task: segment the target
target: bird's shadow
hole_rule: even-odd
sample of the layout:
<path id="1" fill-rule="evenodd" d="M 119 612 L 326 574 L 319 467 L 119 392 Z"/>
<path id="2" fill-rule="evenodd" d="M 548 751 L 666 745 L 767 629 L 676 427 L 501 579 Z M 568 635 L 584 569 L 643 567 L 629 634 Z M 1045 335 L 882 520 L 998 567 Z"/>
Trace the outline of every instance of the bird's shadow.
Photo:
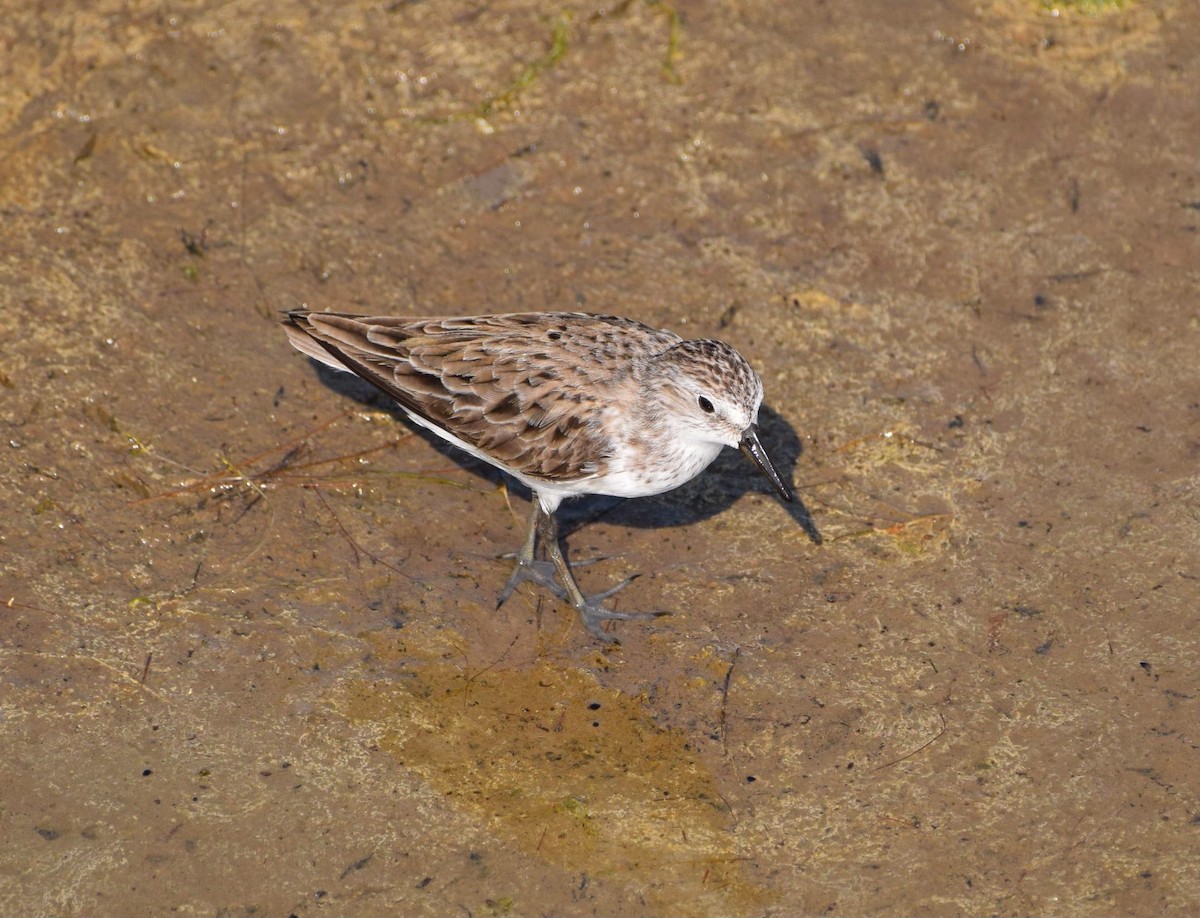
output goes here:
<path id="1" fill-rule="evenodd" d="M 641 528 L 682 527 L 714 516 L 729 508 L 743 494 L 756 491 L 776 495 L 770 483 L 748 460 L 725 449 L 704 473 L 678 488 L 664 494 L 634 500 L 598 495 L 566 500 L 555 515 L 564 536 L 600 518 L 616 525 Z M 417 424 L 387 395 L 353 374 L 338 371 L 313 361 L 321 381 L 335 392 L 376 409 L 385 410 L 427 442 L 436 451 L 463 468 L 497 483 L 506 479 L 512 490 L 529 500 L 533 498 L 528 489 L 489 464 L 458 449 Z M 761 407 L 758 421 L 760 441 L 784 481 L 789 483 L 803 450 L 799 436 L 785 419 L 769 407 Z M 792 503 L 779 502 L 816 545 L 824 539 L 799 495 Z"/>

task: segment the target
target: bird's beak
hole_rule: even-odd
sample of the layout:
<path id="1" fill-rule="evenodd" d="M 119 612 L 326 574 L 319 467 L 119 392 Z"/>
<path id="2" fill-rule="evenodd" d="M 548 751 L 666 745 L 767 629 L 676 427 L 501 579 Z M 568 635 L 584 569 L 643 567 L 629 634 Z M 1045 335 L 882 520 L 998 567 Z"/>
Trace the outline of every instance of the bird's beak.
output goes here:
<path id="1" fill-rule="evenodd" d="M 780 496 L 786 501 L 790 502 L 794 500 L 794 496 L 777 471 L 760 443 L 757 433 L 757 425 L 752 424 L 744 431 L 739 447 L 742 453 L 751 460 L 771 483 Z"/>

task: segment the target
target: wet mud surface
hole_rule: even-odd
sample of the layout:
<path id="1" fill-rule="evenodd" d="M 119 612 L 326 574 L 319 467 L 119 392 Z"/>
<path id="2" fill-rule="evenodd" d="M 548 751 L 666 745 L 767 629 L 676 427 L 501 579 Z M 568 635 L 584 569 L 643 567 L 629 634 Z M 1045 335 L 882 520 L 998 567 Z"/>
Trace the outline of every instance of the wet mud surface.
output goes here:
<path id="1" fill-rule="evenodd" d="M 1196 4 L 1163 0 L 1086 14 L 1028 3 L 628 3 L 609 8 L 544 4 L 160 4 L 112 2 L 10 11 L 0 25 L 0 744 L 0 912 L 32 914 L 948 914 L 1185 915 L 1200 909 L 1200 473 L 1197 106 L 1200 18 Z M 635 502 L 580 501 L 562 513 L 570 551 L 592 591 L 640 570 L 618 605 L 676 614 L 618 626 L 619 649 L 594 643 L 568 608 L 529 587 L 494 610 L 524 523 L 526 495 L 411 428 L 363 387 L 322 374 L 286 344 L 277 312 L 303 303 L 315 309 L 405 314 L 567 309 L 612 312 L 737 346 L 765 378 L 764 443 L 796 485 L 803 509 L 783 507 L 749 464 L 731 452 L 678 492 Z"/>

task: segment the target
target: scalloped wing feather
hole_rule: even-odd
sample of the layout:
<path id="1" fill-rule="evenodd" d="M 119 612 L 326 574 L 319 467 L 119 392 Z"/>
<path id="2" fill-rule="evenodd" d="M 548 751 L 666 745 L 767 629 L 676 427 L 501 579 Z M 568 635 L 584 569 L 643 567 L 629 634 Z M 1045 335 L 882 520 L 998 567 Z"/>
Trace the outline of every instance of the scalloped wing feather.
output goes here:
<path id="1" fill-rule="evenodd" d="M 624 318 L 573 313 L 521 314 L 456 318 L 368 317 L 298 310 L 288 313 L 290 339 L 299 350 L 332 367 L 350 370 L 395 398 L 406 410 L 471 447 L 500 466 L 531 479 L 565 483 L 604 474 L 613 453 L 613 438 L 606 428 L 613 423 L 607 408 L 618 384 L 642 363 L 634 358 L 662 352 L 680 340 L 678 336 Z"/>

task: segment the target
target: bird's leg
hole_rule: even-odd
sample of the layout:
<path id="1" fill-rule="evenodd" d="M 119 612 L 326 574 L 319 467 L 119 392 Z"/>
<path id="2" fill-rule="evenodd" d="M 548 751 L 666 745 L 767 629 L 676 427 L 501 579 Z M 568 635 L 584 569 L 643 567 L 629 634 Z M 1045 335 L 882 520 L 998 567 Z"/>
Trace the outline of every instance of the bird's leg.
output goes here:
<path id="1" fill-rule="evenodd" d="M 525 538 L 520 549 L 515 555 L 516 564 L 509 578 L 499 595 L 497 609 L 508 600 L 517 586 L 525 581 L 531 581 L 547 589 L 559 599 L 568 602 L 576 609 L 589 632 L 606 643 L 612 643 L 616 640 L 600 627 L 604 620 L 632 620 L 653 618 L 667 613 L 620 612 L 606 608 L 602 602 L 633 581 L 638 575 L 632 575 L 607 590 L 591 596 L 582 593 L 559 544 L 557 524 L 553 514 L 544 511 L 539 501 L 534 499 Z"/>
<path id="2" fill-rule="evenodd" d="M 496 609 L 499 609 L 510 597 L 515 588 L 522 582 L 531 581 L 543 586 L 561 600 L 567 600 L 567 593 L 554 579 L 555 567 L 551 562 L 537 558 L 539 524 L 539 520 L 543 512 L 536 498 L 533 502 L 526 533 L 522 546 L 515 556 L 516 564 L 508 580 L 499 595 Z"/>
<path id="3" fill-rule="evenodd" d="M 575 580 L 569 565 L 559 545 L 557 525 L 553 515 L 542 510 L 539 502 L 535 500 L 535 522 L 537 535 L 565 590 L 565 597 L 561 590 L 556 590 L 556 595 L 569 601 L 579 614 L 585 627 L 596 637 L 607 644 L 616 641 L 600 627 L 606 619 L 621 620 L 651 619 L 667 613 L 659 612 L 644 613 L 636 612 L 619 612 L 605 607 L 602 601 L 631 583 L 638 575 L 631 576 L 607 590 L 589 597 L 584 595 Z"/>

